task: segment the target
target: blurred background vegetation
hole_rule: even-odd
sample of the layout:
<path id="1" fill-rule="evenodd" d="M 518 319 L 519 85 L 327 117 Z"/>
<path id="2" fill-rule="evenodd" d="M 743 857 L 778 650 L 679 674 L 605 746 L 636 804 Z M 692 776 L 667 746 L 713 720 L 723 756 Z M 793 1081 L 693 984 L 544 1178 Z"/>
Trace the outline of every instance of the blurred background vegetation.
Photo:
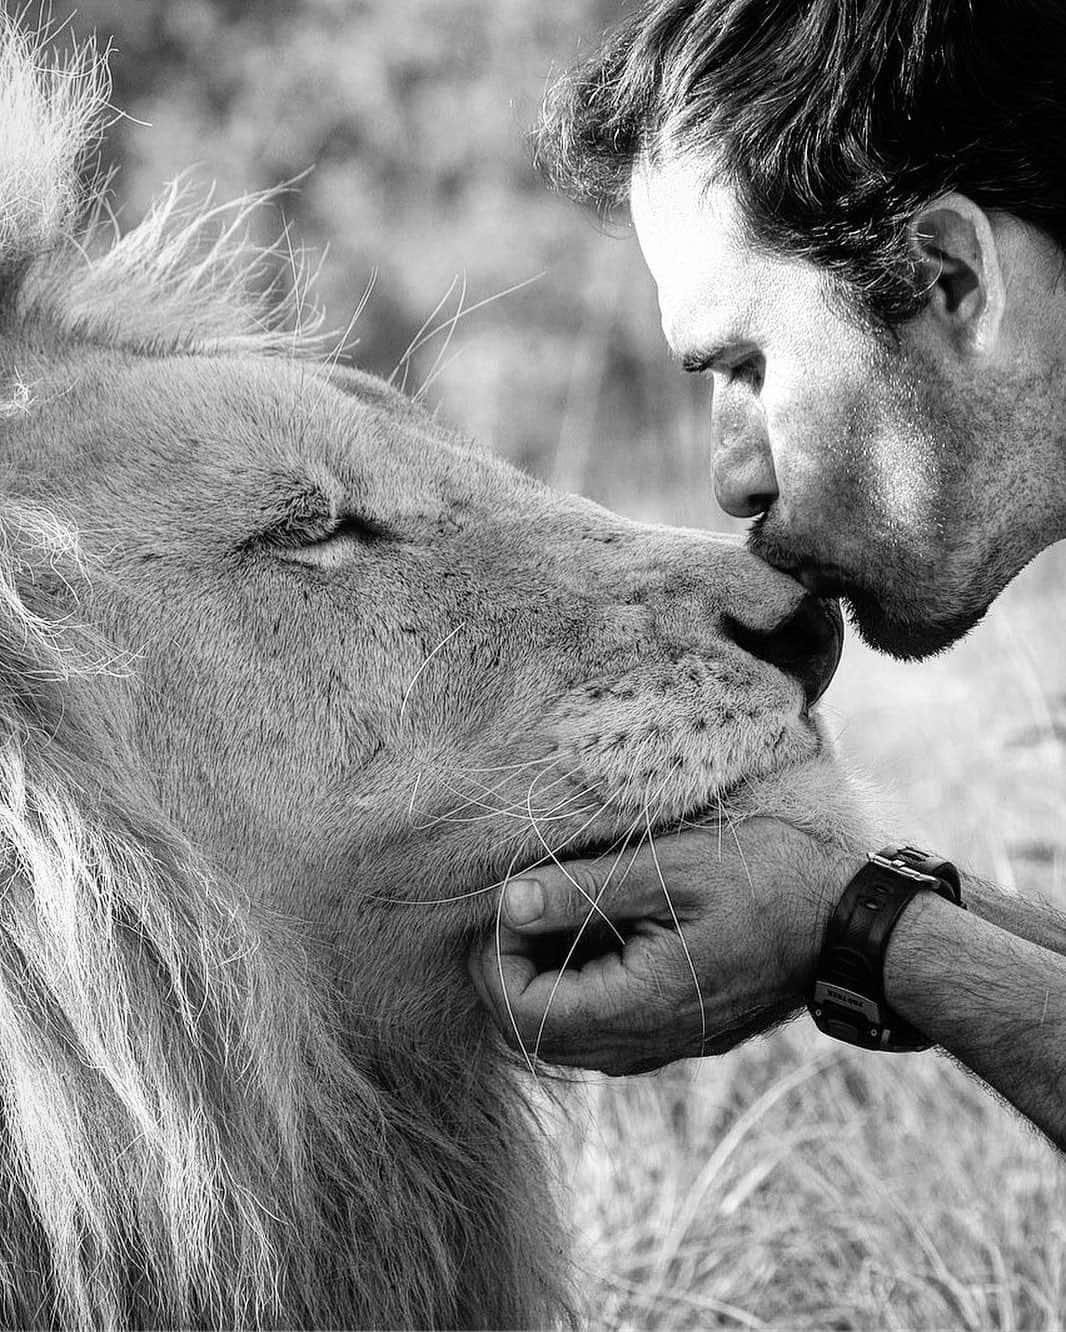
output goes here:
<path id="1" fill-rule="evenodd" d="M 330 328 L 344 329 L 371 279 L 374 290 L 356 329 L 352 358 L 369 370 L 390 374 L 428 317 L 443 328 L 411 358 L 407 384 L 421 387 L 447 418 L 536 473 L 615 505 L 636 499 L 649 515 L 670 509 L 676 522 L 706 522 L 707 495 L 699 449 L 699 391 L 666 362 L 652 288 L 626 227 L 607 245 L 597 220 L 545 190 L 530 163 L 528 133 L 552 70 L 568 63 L 627 7 L 618 0 L 143 0 L 78 0 L 73 27 L 113 38 L 114 105 L 124 113 L 105 144 L 104 166 L 121 166 L 112 191 L 127 225 L 139 219 L 162 182 L 187 169 L 225 198 L 303 178 L 279 205 L 300 241 L 321 263 L 318 291 Z M 448 337 L 453 314 L 479 305 Z M 72 2 L 51 7 L 58 22 L 76 9 Z"/>
<path id="2" fill-rule="evenodd" d="M 353 360 L 388 376 L 428 320 L 442 328 L 411 357 L 407 381 L 454 422 L 532 471 L 632 515 L 694 526 L 737 527 L 714 507 L 705 462 L 706 386 L 684 379 L 664 356 L 653 289 L 625 226 L 608 238 L 594 219 L 545 191 L 529 164 L 527 133 L 548 79 L 623 14 L 623 0 L 78 0 L 75 28 L 113 37 L 114 104 L 125 112 L 106 143 L 104 165 L 119 165 L 113 199 L 126 226 L 138 220 L 163 182 L 190 168 L 223 199 L 306 175 L 280 205 L 298 240 L 323 259 L 318 289 L 330 326 L 343 331 L 372 278 L 375 288 L 357 327 Z M 598 1328 L 1061 1328 L 1066 1325 L 1066 1178 L 1057 1154 L 939 1055 L 871 1057 L 823 1039 L 803 1021 L 720 1059 L 676 1067 L 651 1080 L 589 1081 L 583 1110 L 559 1129 L 576 1212 L 580 1285 Z M 1066 902 L 1066 558 L 1060 547 L 1037 559 L 963 645 L 935 661 L 909 666 L 875 656 L 852 638 L 824 709 L 844 757 L 877 776 L 885 825 L 1015 890 Z"/>

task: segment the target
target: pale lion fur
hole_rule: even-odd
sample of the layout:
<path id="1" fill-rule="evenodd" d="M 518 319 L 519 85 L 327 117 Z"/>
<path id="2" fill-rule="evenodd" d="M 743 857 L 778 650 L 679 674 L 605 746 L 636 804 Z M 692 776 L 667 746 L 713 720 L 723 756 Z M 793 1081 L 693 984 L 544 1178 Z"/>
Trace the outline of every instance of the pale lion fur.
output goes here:
<path id="1" fill-rule="evenodd" d="M 535 1275 L 542 1238 L 520 1215 L 544 1216 L 535 1179 L 528 1198 L 508 1196 L 516 1181 L 498 1178 L 492 1145 L 504 1137 L 525 1138 L 522 1111 L 490 1098 L 472 1132 L 486 1144 L 482 1161 L 455 1148 L 444 1121 L 435 1126 L 415 1094 L 408 1104 L 376 1077 L 379 1051 L 339 1031 L 330 987 L 280 920 L 266 932 L 234 887 L 218 877 L 156 806 L 115 713 L 115 695 L 132 666 L 78 621 L 86 575 L 74 533 L 48 511 L 7 499 L 0 504 L 0 1174 L 6 1199 L 0 1217 L 0 1321 L 5 1326 L 418 1326 L 553 1319 L 562 1307 L 558 1292 Z M 44 329 L 48 339 L 97 341 L 141 351 L 208 349 L 293 354 L 307 347 L 307 329 L 291 331 L 291 309 L 257 290 L 256 255 L 242 233 L 254 199 L 235 206 L 220 230 L 213 210 L 184 206 L 176 186 L 132 234 L 107 240 L 99 209 L 83 197 L 76 173 L 106 108 L 107 70 L 90 43 L 63 65 L 51 63 L 36 41 L 3 18 L 0 22 L 0 259 L 7 324 Z M 9 364 L 3 395 L 8 414 L 28 411 L 35 389 Z M 479 1254 L 484 1237 L 472 1200 L 498 1213 L 499 1240 Z M 55 616 L 55 586 L 69 612 Z M 392 1070 L 418 1083 L 421 1069 Z"/>
<path id="2" fill-rule="evenodd" d="M 502 1243 L 484 1289 L 473 1291 L 456 1262 L 456 1237 L 464 1228 L 462 1195 L 496 1195 L 502 1184 L 491 1164 L 456 1151 L 448 1135 L 380 1086 L 372 1050 L 351 1049 L 336 1033 L 327 984 L 278 922 L 266 934 L 151 804 L 135 758 L 110 727 L 114 707 L 97 697 L 96 681 L 123 668 L 76 620 L 52 622 L 34 609 L 40 583 L 58 577 L 75 592 L 83 576 L 72 537 L 50 515 L 4 508 L 0 589 L 0 792 L 0 837 L 5 865 L 0 912 L 0 1161 L 6 1201 L 0 1220 L 0 1319 L 4 1326 L 416 1326 L 466 1321 L 480 1313 L 518 1325 L 531 1307 L 550 1317 L 549 1291 L 530 1304 L 522 1275 L 538 1237 L 513 1233 L 515 1199 L 497 1195 Z M 524 1137 L 519 1116 L 474 1126 L 488 1144 L 502 1134 Z"/>
<path id="3" fill-rule="evenodd" d="M 184 207 L 175 186 L 142 225 L 120 237 L 77 169 L 107 113 L 107 71 L 90 46 L 58 68 L 36 40 L 0 19 L 0 462 L 7 482 L 0 506 L 0 1222 L 0 1322 L 9 1327 L 341 1327 L 542 1326 L 572 1317 L 548 1164 L 515 1070 L 476 1002 L 463 964 L 471 941 L 493 925 L 492 880 L 553 850 L 671 824 L 736 785 L 821 756 L 796 684 L 723 639 L 723 614 L 785 618 L 800 590 L 733 546 L 627 522 L 574 497 L 561 497 L 450 436 L 434 420 L 368 377 L 297 359 L 315 349 L 303 291 L 278 307 L 243 236 L 252 201 L 230 213 Z M 377 487 L 430 573 L 345 581 L 345 560 L 387 545 L 371 528 L 346 546 L 299 537 L 309 503 L 343 505 L 345 486 Z M 232 631 L 226 597 L 268 585 L 274 597 L 244 636 Z M 819 803 L 771 780 L 768 801 L 802 823 Z M 254 525 L 234 480 L 261 479 Z M 300 620 L 314 596 L 324 596 L 317 622 Z M 841 836 L 835 814 L 818 835 Z"/>
<path id="4" fill-rule="evenodd" d="M 140 225 L 123 235 L 110 212 L 103 182 L 85 183 L 83 169 L 110 111 L 108 66 L 90 39 L 61 60 L 5 17 L 0 28 L 0 119 L 4 132 L 0 164 L 0 265 L 23 322 L 45 321 L 67 337 L 97 340 L 142 351 L 217 351 L 315 355 L 321 351 L 320 314 L 307 300 L 308 272 L 286 233 L 273 245 L 259 248 L 249 241 L 250 222 L 276 190 L 215 206 L 178 180 L 157 198 Z M 291 279 L 279 293 L 279 275 Z"/>

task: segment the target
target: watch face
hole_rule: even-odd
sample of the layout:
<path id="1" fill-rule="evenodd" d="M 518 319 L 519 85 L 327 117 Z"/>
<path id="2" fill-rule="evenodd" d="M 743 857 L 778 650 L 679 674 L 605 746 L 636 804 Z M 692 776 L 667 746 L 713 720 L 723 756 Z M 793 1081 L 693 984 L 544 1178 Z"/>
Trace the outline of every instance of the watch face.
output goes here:
<path id="1" fill-rule="evenodd" d="M 874 1050 L 882 1041 L 870 1033 L 875 1031 L 875 1027 L 867 1027 L 865 1023 L 858 1023 L 848 1018 L 831 1018 L 827 1012 L 822 1012 L 821 1019 L 815 1018 L 819 1031 L 825 1032 L 826 1036 L 833 1036 L 833 1040 L 845 1040 L 849 1046 L 864 1046 L 869 1050 Z"/>
<path id="2" fill-rule="evenodd" d="M 875 1024 L 865 1017 L 848 1008 L 844 1008 L 831 1001 L 823 1003 L 812 1001 L 808 1008 L 816 1025 L 821 1031 L 839 1041 L 869 1049 L 882 1048 L 884 1029 L 879 1023 Z"/>

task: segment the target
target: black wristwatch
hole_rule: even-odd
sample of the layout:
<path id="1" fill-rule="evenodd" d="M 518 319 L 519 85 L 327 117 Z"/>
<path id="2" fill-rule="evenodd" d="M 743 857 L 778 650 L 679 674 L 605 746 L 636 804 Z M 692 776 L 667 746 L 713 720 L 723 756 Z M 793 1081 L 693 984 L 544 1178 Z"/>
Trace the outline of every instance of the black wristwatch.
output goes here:
<path id="1" fill-rule="evenodd" d="M 931 1043 L 922 1033 L 891 1010 L 885 1000 L 883 976 L 884 957 L 891 931 L 905 907 L 919 891 L 932 890 L 962 908 L 960 876 L 955 866 L 910 846 L 890 846 L 868 856 L 868 861 L 849 882 L 828 925 L 808 1008 L 818 1028 L 835 1038 L 870 1049 L 905 1052 L 927 1049 Z"/>

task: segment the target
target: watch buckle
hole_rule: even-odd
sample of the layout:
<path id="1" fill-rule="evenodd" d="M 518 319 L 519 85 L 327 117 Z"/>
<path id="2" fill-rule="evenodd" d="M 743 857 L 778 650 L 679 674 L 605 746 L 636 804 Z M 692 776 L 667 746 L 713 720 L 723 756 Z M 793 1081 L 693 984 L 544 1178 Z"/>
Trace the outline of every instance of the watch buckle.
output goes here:
<path id="1" fill-rule="evenodd" d="M 935 887 L 941 882 L 937 878 L 915 869 L 900 857 L 891 858 L 885 857 L 878 853 L 868 853 L 868 862 L 922 884 Z"/>

